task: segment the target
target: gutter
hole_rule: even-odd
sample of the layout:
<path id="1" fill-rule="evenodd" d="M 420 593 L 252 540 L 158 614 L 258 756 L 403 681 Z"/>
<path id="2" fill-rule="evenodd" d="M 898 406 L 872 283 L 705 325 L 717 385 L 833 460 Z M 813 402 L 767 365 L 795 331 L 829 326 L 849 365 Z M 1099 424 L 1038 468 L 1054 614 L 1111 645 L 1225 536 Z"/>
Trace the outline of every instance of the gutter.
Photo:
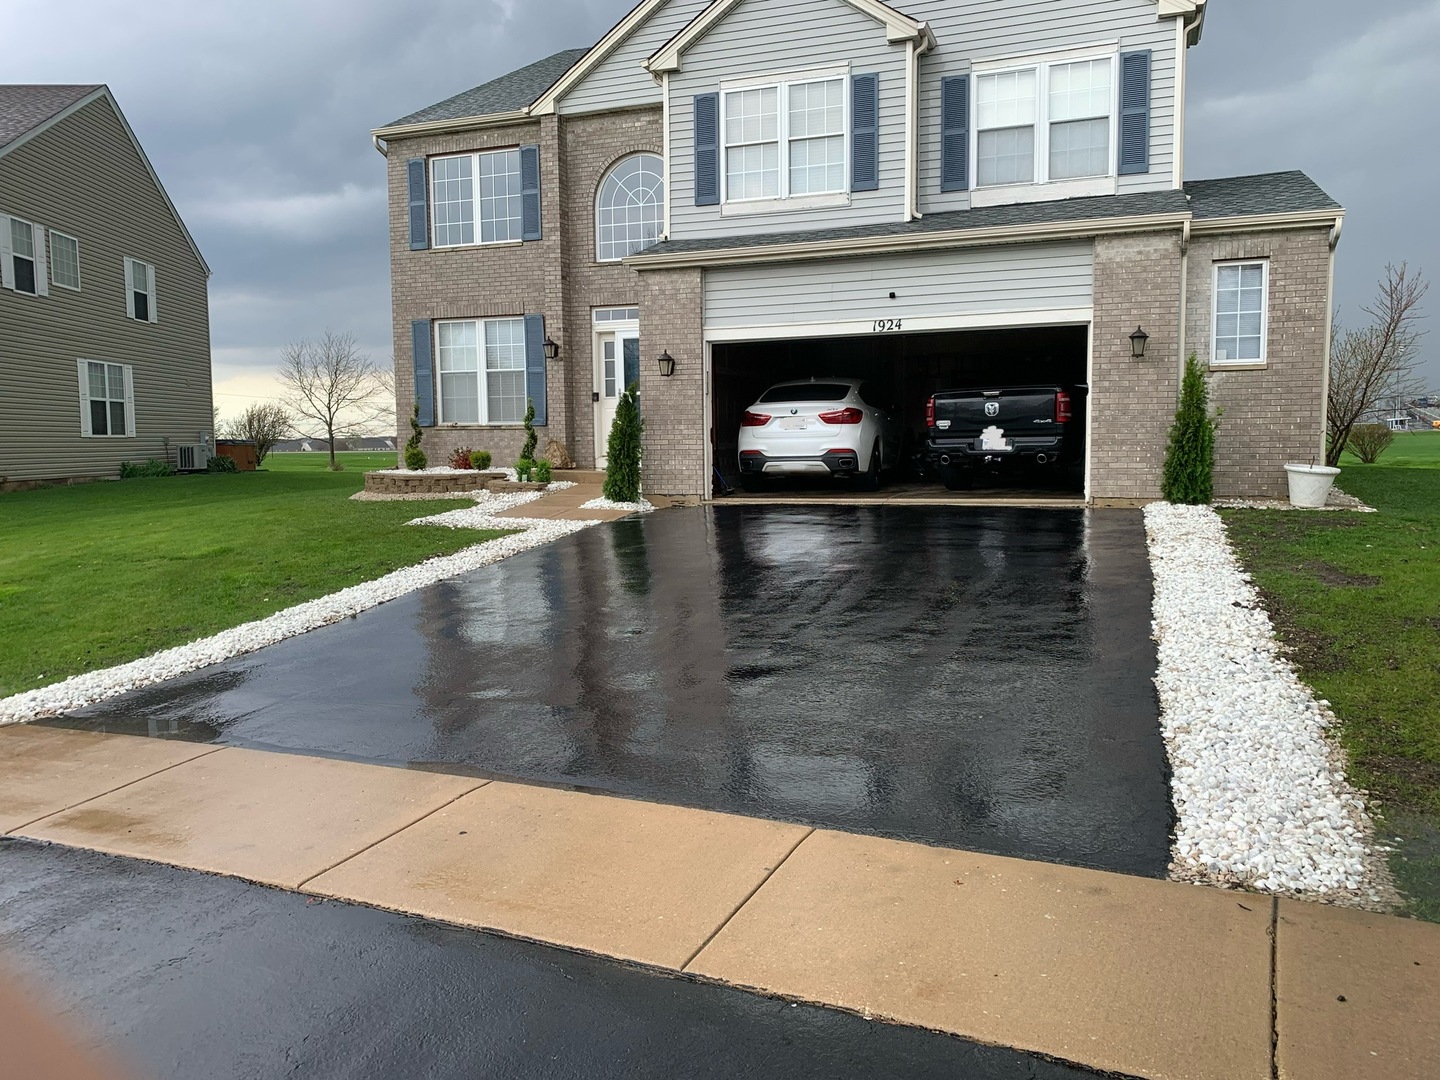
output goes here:
<path id="1" fill-rule="evenodd" d="M 1337 221 L 1343 220 L 1344 210 L 1331 209 L 1280 214 L 1241 215 L 1219 218 L 1195 219 L 1192 229 L 1195 235 L 1211 235 L 1221 233 L 1262 231 L 1277 229 L 1295 229 L 1308 227 L 1331 226 L 1333 231 L 1338 230 Z"/>
<path id="2" fill-rule="evenodd" d="M 497 127 L 534 120 L 530 108 L 526 108 L 482 116 L 457 118 L 404 125 L 396 125 L 371 130 L 372 138 L 387 140 L 398 137 L 409 137 Z"/>
<path id="3" fill-rule="evenodd" d="M 378 153 L 384 157 L 388 158 L 388 145 L 382 145 L 382 139 L 377 135 L 372 133 L 372 144 Z"/>
<path id="4" fill-rule="evenodd" d="M 1334 301 L 1336 250 L 1343 231 L 1344 214 L 1336 215 L 1329 239 L 1329 260 L 1325 328 L 1325 340 L 1322 363 L 1322 389 L 1318 460 L 1325 462 L 1328 449 L 1328 420 L 1334 325 Z"/>

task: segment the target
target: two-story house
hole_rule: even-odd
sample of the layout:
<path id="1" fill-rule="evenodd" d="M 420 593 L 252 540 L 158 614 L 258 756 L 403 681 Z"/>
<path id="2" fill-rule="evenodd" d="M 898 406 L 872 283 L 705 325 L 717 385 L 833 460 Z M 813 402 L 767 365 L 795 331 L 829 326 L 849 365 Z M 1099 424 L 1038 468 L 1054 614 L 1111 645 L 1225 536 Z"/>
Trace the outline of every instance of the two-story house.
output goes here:
<path id="1" fill-rule="evenodd" d="M 1220 497 L 1282 495 L 1286 461 L 1308 462 L 1322 451 L 1334 252 L 1344 211 L 1302 173 L 1185 182 L 1183 129 L 1187 56 L 1204 31 L 1205 0 L 907 0 L 903 12 L 878 0 L 644 0 L 591 49 L 560 53 L 376 130 L 376 147 L 388 155 L 398 406 L 402 422 L 417 400 L 433 447 L 483 446 L 503 461 L 516 450 L 526 397 L 535 400 L 539 421 L 583 466 L 601 462 L 617 395 L 636 380 L 646 423 L 644 485 L 650 495 L 706 497 L 712 465 L 733 473 L 740 413 L 769 382 L 847 374 L 874 380 L 918 432 L 928 394 L 950 387 L 1058 383 L 1087 389 L 1085 495 L 1097 503 L 1155 499 L 1184 359 L 1193 352 L 1209 366 L 1214 398 L 1224 409 L 1215 486 Z"/>
<path id="2" fill-rule="evenodd" d="M 43 482 L 117 477 L 122 462 L 160 458 L 176 462 L 175 448 L 209 441 L 213 425 L 207 265 L 109 90 L 103 85 L 0 85 L 0 451 L 0 490 Z"/>

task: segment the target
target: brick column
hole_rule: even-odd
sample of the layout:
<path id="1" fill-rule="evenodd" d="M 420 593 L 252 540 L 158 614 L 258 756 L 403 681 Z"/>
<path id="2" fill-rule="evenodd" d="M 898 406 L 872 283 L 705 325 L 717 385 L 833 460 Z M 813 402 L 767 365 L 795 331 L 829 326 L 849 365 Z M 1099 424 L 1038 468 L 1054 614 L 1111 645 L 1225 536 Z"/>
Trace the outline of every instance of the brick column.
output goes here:
<path id="1" fill-rule="evenodd" d="M 705 468 L 705 441 L 708 437 L 705 397 L 701 270 L 649 271 L 641 275 L 640 388 L 641 410 L 645 425 L 642 483 L 646 495 L 686 498 L 702 497 L 709 490 Z M 661 378 L 656 359 L 665 351 L 676 359 L 675 375 Z"/>

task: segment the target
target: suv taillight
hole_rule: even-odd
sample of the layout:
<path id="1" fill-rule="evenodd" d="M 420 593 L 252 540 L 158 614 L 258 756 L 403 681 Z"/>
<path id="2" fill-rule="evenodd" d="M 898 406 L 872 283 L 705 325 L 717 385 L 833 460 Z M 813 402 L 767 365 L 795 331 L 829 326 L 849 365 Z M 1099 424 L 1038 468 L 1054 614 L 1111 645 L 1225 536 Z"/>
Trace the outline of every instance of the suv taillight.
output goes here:
<path id="1" fill-rule="evenodd" d="M 926 408 L 926 425 L 929 430 L 935 428 L 935 415 L 936 409 L 934 396 L 927 399 Z"/>
<path id="2" fill-rule="evenodd" d="M 819 419 L 826 424 L 839 425 L 859 424 L 863 421 L 864 415 L 862 410 L 850 407 L 841 410 L 826 412 L 819 414 Z"/>
<path id="3" fill-rule="evenodd" d="M 1055 422 L 1060 423 L 1068 423 L 1072 417 L 1070 396 L 1066 392 L 1062 391 L 1055 396 Z"/>
<path id="4" fill-rule="evenodd" d="M 771 416 L 748 411 L 743 413 L 741 424 L 742 427 L 759 427 L 764 426 L 769 423 Z"/>

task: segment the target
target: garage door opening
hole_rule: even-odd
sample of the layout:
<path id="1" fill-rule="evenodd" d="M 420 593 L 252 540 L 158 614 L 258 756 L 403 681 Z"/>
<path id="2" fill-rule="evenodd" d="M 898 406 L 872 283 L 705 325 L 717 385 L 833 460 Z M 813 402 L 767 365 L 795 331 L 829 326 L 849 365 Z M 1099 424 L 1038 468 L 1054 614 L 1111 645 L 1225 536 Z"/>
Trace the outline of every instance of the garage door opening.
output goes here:
<path id="1" fill-rule="evenodd" d="M 714 465 L 730 487 L 741 491 L 740 438 L 743 416 L 771 386 L 793 380 L 855 379 L 864 382 L 867 401 L 899 418 L 901 448 L 896 466 L 885 475 L 883 492 L 945 492 L 941 476 L 925 463 L 926 409 L 930 395 L 947 390 L 1054 385 L 1070 396 L 1071 414 L 1067 461 L 1041 463 L 998 455 L 973 473 L 975 495 L 1028 493 L 1070 496 L 1083 495 L 1089 329 L 1084 326 L 1053 327 L 719 343 L 711 344 Z M 751 494 L 802 495 L 850 494 L 864 488 L 853 477 L 821 474 L 749 481 Z"/>

